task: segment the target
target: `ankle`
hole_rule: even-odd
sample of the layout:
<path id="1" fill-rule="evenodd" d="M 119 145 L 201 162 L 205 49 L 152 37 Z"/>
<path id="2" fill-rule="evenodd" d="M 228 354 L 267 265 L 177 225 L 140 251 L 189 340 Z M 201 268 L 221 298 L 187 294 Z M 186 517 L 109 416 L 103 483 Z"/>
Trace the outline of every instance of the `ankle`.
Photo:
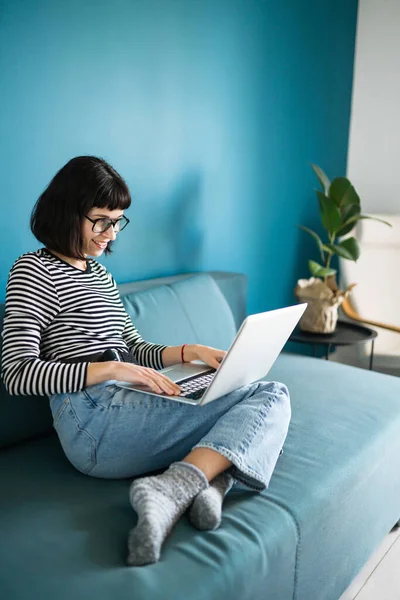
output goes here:
<path id="1" fill-rule="evenodd" d="M 212 449 L 206 448 L 195 448 L 191 453 L 184 458 L 182 462 L 192 464 L 203 472 L 209 482 L 221 473 L 227 470 L 232 464 L 229 460 Z"/>

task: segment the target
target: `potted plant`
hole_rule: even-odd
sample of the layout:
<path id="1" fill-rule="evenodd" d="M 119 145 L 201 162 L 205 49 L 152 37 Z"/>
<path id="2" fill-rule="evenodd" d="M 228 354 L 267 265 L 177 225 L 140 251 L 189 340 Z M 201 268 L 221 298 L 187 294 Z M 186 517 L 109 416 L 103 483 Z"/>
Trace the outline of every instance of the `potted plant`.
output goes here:
<path id="1" fill-rule="evenodd" d="M 337 270 L 331 267 L 332 256 L 336 255 L 344 259 L 356 261 L 360 255 L 360 247 L 355 237 L 349 235 L 359 220 L 373 218 L 361 214 L 360 199 L 349 179 L 345 177 L 337 177 L 331 182 L 321 168 L 311 164 L 323 190 L 316 190 L 322 224 L 326 231 L 327 241 L 322 241 L 318 234 L 310 229 L 301 225 L 298 226 L 312 236 L 316 242 L 320 256 L 320 263 L 309 259 L 308 264 L 312 277 L 308 279 L 300 279 L 295 289 L 295 294 L 299 302 L 308 302 L 308 306 L 300 321 L 300 328 L 304 331 L 319 333 L 331 333 L 335 330 L 338 316 L 338 308 L 356 284 L 352 284 L 345 290 L 340 290 L 337 285 L 336 276 Z M 381 221 L 390 226 L 387 221 Z"/>

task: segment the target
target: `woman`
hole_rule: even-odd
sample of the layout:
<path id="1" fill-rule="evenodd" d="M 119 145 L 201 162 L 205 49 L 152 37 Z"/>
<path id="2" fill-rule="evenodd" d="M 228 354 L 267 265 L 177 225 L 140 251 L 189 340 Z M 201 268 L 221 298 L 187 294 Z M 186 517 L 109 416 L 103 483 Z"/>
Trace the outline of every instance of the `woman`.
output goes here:
<path id="1" fill-rule="evenodd" d="M 132 203 L 127 185 L 115 170 L 103 160 L 90 155 L 71 159 L 54 177 L 35 205 L 31 218 L 31 231 L 45 247 L 19 256 L 12 268 L 7 285 L 3 340 L 2 373 L 8 392 L 15 395 L 43 394 L 49 396 L 56 431 L 67 458 L 81 473 L 102 478 L 123 478 L 144 475 L 134 480 L 130 488 L 130 501 L 138 516 L 137 526 L 128 535 L 128 565 L 142 565 L 158 561 L 164 540 L 185 510 L 190 507 L 190 521 L 199 529 L 216 529 L 220 523 L 223 498 L 233 485 L 260 492 L 267 487 L 287 434 L 291 413 L 289 395 L 285 384 L 262 382 L 243 387 L 203 407 L 199 407 L 117 387 L 116 380 L 149 385 L 153 391 L 179 395 L 180 387 L 158 371 L 169 365 L 198 359 L 217 369 L 225 351 L 201 345 L 165 346 L 143 340 L 123 307 L 115 281 L 107 269 L 94 259 L 109 252 L 117 234 L 130 223 L 123 213 Z M 162 474 L 145 475 L 162 469 Z"/>

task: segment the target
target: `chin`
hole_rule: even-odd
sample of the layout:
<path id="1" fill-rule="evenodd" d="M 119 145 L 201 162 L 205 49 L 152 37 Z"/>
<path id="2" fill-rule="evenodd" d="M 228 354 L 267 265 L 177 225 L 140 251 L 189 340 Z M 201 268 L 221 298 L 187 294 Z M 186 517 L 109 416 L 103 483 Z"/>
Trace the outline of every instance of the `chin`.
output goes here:
<path id="1" fill-rule="evenodd" d="M 98 249 L 94 251 L 88 251 L 84 252 L 84 256 L 87 258 L 94 257 L 98 257 L 102 255 L 104 251 L 99 249 Z"/>
<path id="2" fill-rule="evenodd" d="M 106 248 L 99 248 L 93 243 L 94 244 L 90 244 L 85 255 L 88 256 L 97 257 L 101 256 L 104 252 Z"/>

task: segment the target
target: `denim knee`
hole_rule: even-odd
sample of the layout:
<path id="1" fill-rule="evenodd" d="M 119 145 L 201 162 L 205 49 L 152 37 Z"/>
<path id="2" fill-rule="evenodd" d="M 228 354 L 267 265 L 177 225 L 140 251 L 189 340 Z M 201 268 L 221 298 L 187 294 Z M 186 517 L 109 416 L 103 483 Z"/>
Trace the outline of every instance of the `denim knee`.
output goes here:
<path id="1" fill-rule="evenodd" d="M 277 395 L 279 399 L 279 401 L 286 405 L 290 405 L 290 395 L 289 391 L 287 387 L 284 383 L 278 382 L 274 382 L 277 391 Z"/>
<path id="2" fill-rule="evenodd" d="M 290 423 L 292 414 L 291 408 L 290 395 L 289 391 L 286 385 L 281 382 L 273 381 L 267 383 L 268 392 L 273 395 L 274 399 L 274 403 L 281 406 L 282 410 L 280 416 L 280 420 L 282 421 L 283 425 L 286 430 L 286 435 L 289 428 Z M 280 456 L 284 453 L 283 446 L 280 450 L 279 455 Z"/>
<path id="3" fill-rule="evenodd" d="M 291 411 L 290 394 L 288 388 L 284 383 L 280 382 L 274 382 L 276 391 L 277 399 L 283 405 Z"/>
<path id="4" fill-rule="evenodd" d="M 273 398 L 273 402 L 281 405 L 282 409 L 282 418 L 286 417 L 288 426 L 291 418 L 291 409 L 290 394 L 288 388 L 284 383 L 276 381 L 272 381 L 270 382 L 261 382 L 266 386 L 266 390 Z"/>
<path id="5" fill-rule="evenodd" d="M 276 396 L 276 400 L 281 402 L 284 404 L 290 404 L 290 395 L 289 391 L 287 387 L 284 383 L 276 381 L 265 382 L 261 381 L 260 384 L 263 388 L 267 392 Z"/>

